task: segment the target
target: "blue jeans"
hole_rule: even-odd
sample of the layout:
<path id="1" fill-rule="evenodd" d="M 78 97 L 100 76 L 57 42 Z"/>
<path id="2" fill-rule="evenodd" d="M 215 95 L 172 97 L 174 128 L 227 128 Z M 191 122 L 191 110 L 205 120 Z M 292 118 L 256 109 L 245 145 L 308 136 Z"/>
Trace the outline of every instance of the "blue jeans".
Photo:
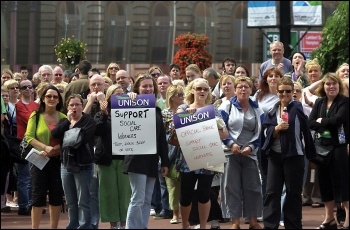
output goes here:
<path id="1" fill-rule="evenodd" d="M 93 171 L 93 166 L 85 166 L 80 172 L 76 173 L 68 172 L 65 167 L 61 164 L 61 176 L 66 202 L 68 209 L 68 214 L 69 222 L 66 228 L 69 229 L 75 229 L 79 228 L 84 229 L 91 229 L 90 203 L 90 184 L 92 179 Z"/>
<path id="2" fill-rule="evenodd" d="M 151 207 L 151 203 L 152 195 L 156 178 L 152 177 L 148 177 L 147 175 L 129 172 L 129 176 L 130 184 L 132 192 L 130 203 L 128 208 L 126 224 L 126 229 L 148 229 L 149 213 Z"/>
<path id="3" fill-rule="evenodd" d="M 162 209 L 162 204 L 160 182 L 158 179 L 155 182 L 153 192 L 152 191 L 151 208 L 154 209 L 158 214 Z"/>
<path id="4" fill-rule="evenodd" d="M 31 206 L 32 196 L 32 190 L 30 172 L 30 164 L 29 162 L 25 164 L 20 164 L 16 163 L 18 176 L 17 181 L 18 203 L 19 209 L 26 209 L 30 207 Z"/>
<path id="5" fill-rule="evenodd" d="M 90 202 L 91 220 L 91 224 L 93 229 L 98 229 L 99 222 L 100 218 L 99 207 L 99 182 L 98 173 L 94 173 L 94 175 L 92 178 L 90 186 Z M 94 165 L 94 169 L 97 170 L 98 167 L 95 163 Z"/>

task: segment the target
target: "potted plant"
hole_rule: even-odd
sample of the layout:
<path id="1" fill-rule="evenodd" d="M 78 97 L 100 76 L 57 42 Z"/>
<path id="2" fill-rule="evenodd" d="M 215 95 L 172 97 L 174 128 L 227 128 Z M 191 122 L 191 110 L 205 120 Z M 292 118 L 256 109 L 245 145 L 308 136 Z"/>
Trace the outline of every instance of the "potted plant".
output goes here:
<path id="1" fill-rule="evenodd" d="M 57 57 L 57 61 L 62 64 L 64 68 L 74 71 L 75 66 L 81 61 L 79 60 L 84 60 L 86 57 L 87 48 L 87 44 L 84 43 L 79 40 L 74 38 L 74 36 L 71 38 L 62 38 L 59 44 L 55 45 L 54 48 L 55 53 Z"/>
<path id="2" fill-rule="evenodd" d="M 185 79 L 185 68 L 190 64 L 197 64 L 202 71 L 207 68 L 211 66 L 212 62 L 212 56 L 204 47 L 209 44 L 209 38 L 204 34 L 189 33 L 189 32 L 185 34 L 181 34 L 175 39 L 174 44 L 181 48 L 175 53 L 174 58 L 174 62 L 180 66 L 181 70 L 180 75 L 182 79 Z"/>

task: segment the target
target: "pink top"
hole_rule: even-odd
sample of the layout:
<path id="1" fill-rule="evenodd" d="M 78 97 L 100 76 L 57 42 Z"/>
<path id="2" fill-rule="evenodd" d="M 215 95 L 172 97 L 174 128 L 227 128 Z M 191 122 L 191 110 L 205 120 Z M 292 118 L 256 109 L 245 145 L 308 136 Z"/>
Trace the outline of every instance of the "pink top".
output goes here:
<path id="1" fill-rule="evenodd" d="M 52 138 L 51 136 L 49 145 L 52 146 L 52 147 L 57 145 L 60 144 L 60 140 L 58 139 Z M 52 131 L 56 126 L 57 125 L 48 125 L 49 130 Z"/>

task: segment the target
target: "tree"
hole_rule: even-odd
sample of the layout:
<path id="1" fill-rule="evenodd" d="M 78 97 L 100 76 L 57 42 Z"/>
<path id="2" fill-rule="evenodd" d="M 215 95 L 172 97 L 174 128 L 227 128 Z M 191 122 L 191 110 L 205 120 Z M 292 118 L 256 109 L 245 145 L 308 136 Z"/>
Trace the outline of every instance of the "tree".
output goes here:
<path id="1" fill-rule="evenodd" d="M 338 5 L 332 16 L 328 17 L 325 25 L 322 31 L 322 41 L 319 47 L 312 52 L 311 55 L 312 58 L 317 58 L 319 62 L 323 69 L 323 73 L 331 72 L 335 72 L 338 67 L 343 63 L 349 63 L 349 1 L 341 1 Z"/>
<path id="2" fill-rule="evenodd" d="M 212 62 L 212 57 L 206 49 L 205 51 L 205 46 L 209 44 L 209 38 L 204 34 L 189 33 L 185 34 L 180 34 L 175 40 L 174 44 L 181 48 L 175 53 L 174 58 L 174 62 L 180 66 L 181 70 L 181 74 L 180 75 L 183 80 L 185 77 L 185 68 L 190 64 L 197 64 L 201 71 L 211 66 Z"/>

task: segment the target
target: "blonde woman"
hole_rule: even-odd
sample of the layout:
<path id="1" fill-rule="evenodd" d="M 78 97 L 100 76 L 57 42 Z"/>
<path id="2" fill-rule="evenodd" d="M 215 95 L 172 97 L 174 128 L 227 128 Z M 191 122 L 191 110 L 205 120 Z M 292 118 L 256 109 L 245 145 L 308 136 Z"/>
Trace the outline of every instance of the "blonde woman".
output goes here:
<path id="1" fill-rule="evenodd" d="M 344 63 L 340 65 L 336 72 L 336 76 L 337 74 L 341 79 L 344 78 L 349 78 L 349 65 L 348 63 Z"/>
<path id="2" fill-rule="evenodd" d="M 150 67 L 147 73 L 150 75 L 157 81 L 157 79 L 162 73 L 163 75 L 163 73 L 162 69 L 158 66 L 153 66 L 151 67 Z"/>
<path id="3" fill-rule="evenodd" d="M 116 82 L 116 75 L 117 71 L 121 70 L 120 69 L 119 65 L 116 63 L 113 62 L 109 64 L 106 71 L 106 76 L 110 78 L 112 80 L 113 84 Z"/>
<path id="4" fill-rule="evenodd" d="M 219 99 L 214 102 L 215 107 L 217 108 L 223 103 L 228 100 L 235 95 L 234 83 L 234 79 L 236 79 L 231 75 L 222 75 L 219 82 L 220 86 L 220 87 L 222 90 L 223 94 L 222 98 Z"/>
<path id="5" fill-rule="evenodd" d="M 200 78 L 202 78 L 202 72 L 198 66 L 199 65 L 193 64 L 191 64 L 187 66 L 185 70 L 186 77 L 185 82 L 186 86 L 188 84 L 195 79 Z"/>
<path id="6" fill-rule="evenodd" d="M 189 226 L 189 218 L 191 210 L 195 184 L 197 183 L 198 206 L 199 220 L 201 229 L 205 229 L 208 218 L 211 205 L 210 200 L 210 194 L 212 181 L 214 176 L 214 172 L 204 169 L 204 168 L 192 171 L 190 170 L 181 151 L 183 161 L 180 168 L 181 182 L 180 203 L 180 207 L 182 218 L 182 228 L 186 230 Z M 186 111 L 193 114 L 197 109 L 211 104 L 212 97 L 208 81 L 202 78 L 198 78 L 189 83 L 186 88 L 186 103 L 179 106 L 176 113 L 181 113 Z M 228 133 L 226 129 L 218 129 L 219 134 L 221 139 L 225 139 L 228 137 Z M 216 116 L 221 117 L 218 111 L 216 111 Z"/>
<path id="7" fill-rule="evenodd" d="M 176 158 L 176 153 L 178 153 L 179 147 L 173 146 L 169 144 L 169 163 L 170 165 L 169 172 L 166 178 L 165 177 L 168 192 L 169 194 L 169 204 L 170 208 L 173 212 L 173 216 L 169 223 L 173 224 L 177 224 L 179 219 L 179 207 L 180 185 L 180 177 L 176 178 L 172 177 L 171 173 L 174 169 L 174 165 Z M 166 108 L 162 111 L 163 121 L 167 136 L 167 140 L 171 133 L 174 129 L 173 114 L 176 113 L 177 109 L 180 105 L 184 103 L 184 88 L 180 85 L 172 85 L 168 87 L 166 94 Z"/>

